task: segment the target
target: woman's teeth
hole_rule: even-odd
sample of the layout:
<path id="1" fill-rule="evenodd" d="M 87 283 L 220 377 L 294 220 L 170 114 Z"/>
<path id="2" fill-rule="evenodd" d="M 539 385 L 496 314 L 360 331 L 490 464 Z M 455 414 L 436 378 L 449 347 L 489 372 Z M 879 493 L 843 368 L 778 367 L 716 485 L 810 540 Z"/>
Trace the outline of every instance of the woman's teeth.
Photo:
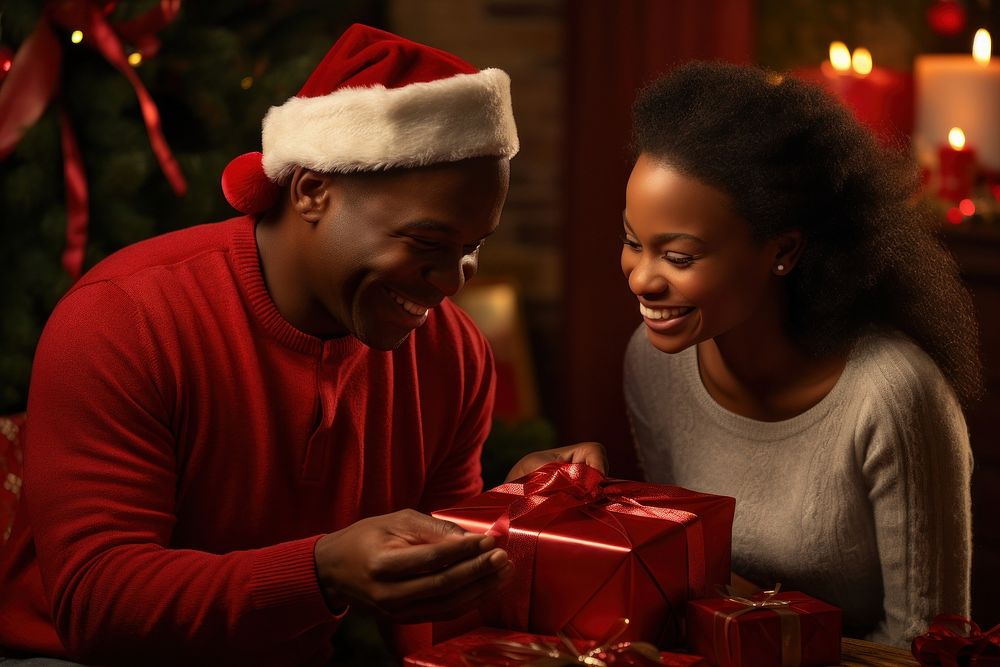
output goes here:
<path id="1" fill-rule="evenodd" d="M 395 301 L 405 310 L 410 314 L 418 317 L 426 314 L 429 309 L 421 306 L 413 302 L 403 298 L 395 293 L 390 291 L 390 294 Z"/>
<path id="2" fill-rule="evenodd" d="M 676 307 L 660 308 L 656 309 L 647 307 L 640 303 L 639 305 L 640 313 L 645 317 L 652 320 L 668 320 L 680 317 L 692 311 L 693 307 Z"/>

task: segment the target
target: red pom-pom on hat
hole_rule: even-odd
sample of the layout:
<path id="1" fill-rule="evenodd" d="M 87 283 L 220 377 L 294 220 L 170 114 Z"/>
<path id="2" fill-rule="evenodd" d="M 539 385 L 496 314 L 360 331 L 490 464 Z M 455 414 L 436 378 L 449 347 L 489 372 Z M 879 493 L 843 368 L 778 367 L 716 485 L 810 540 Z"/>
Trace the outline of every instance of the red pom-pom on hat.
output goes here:
<path id="1" fill-rule="evenodd" d="M 267 177 L 262 166 L 262 152 L 249 152 L 234 158 L 225 168 L 222 175 L 222 191 L 228 202 L 237 210 L 246 214 L 260 214 L 271 208 L 276 202 L 281 188 Z"/>

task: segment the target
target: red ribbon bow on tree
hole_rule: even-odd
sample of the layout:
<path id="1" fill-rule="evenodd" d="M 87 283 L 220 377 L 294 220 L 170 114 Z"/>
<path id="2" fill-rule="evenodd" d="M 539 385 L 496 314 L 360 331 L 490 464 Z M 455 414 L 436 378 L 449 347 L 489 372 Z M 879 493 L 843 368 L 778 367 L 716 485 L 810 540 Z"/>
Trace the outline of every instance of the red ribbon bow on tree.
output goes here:
<path id="1" fill-rule="evenodd" d="M 153 56 L 160 46 L 155 34 L 173 20 L 179 11 L 181 0 L 161 0 L 157 6 L 135 19 L 113 25 L 105 18 L 114 8 L 115 2 L 98 3 L 93 0 L 49 0 L 34 30 L 18 49 L 11 69 L 0 91 L 0 161 L 10 155 L 29 128 L 37 122 L 55 96 L 59 85 L 62 52 L 60 43 L 52 28 L 53 23 L 71 30 L 81 30 L 85 40 L 100 52 L 106 60 L 126 77 L 136 92 L 153 151 L 174 191 L 180 196 L 186 192 L 187 184 L 175 159 L 163 136 L 157 107 L 136 73 L 126 60 L 122 39 L 136 47 L 143 56 Z M 86 178 L 75 134 L 64 109 L 60 109 L 59 116 L 66 188 L 67 222 L 67 241 L 62 260 L 64 268 L 75 280 L 82 271 L 88 224 L 88 195 Z"/>
<path id="2" fill-rule="evenodd" d="M 1000 624 L 983 633 L 978 625 L 969 619 L 958 615 L 941 614 L 934 618 L 930 625 L 928 632 L 913 639 L 911 647 L 912 653 L 921 665 L 940 665 L 944 667 L 956 667 L 980 664 L 979 658 L 989 658 L 1000 662 Z"/>

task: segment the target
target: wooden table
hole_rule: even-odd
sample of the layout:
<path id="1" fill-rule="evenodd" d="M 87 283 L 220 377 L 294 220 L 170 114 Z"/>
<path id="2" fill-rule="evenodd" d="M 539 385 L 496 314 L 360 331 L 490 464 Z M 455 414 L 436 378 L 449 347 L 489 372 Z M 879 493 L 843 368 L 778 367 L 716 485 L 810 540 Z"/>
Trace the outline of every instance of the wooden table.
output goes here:
<path id="1" fill-rule="evenodd" d="M 909 650 L 849 638 L 842 638 L 842 660 L 841 665 L 847 667 L 919 667 Z"/>

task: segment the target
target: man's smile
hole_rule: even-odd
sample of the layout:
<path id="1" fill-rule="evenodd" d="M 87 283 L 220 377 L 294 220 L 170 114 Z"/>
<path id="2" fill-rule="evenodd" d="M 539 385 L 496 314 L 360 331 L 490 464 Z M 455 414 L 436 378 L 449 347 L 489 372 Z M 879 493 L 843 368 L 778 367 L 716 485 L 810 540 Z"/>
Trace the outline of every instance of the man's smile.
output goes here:
<path id="1" fill-rule="evenodd" d="M 422 317 L 427 314 L 431 307 L 423 306 L 405 298 L 401 295 L 388 288 L 385 288 L 388 293 L 399 306 L 409 314 L 418 317 Z"/>

